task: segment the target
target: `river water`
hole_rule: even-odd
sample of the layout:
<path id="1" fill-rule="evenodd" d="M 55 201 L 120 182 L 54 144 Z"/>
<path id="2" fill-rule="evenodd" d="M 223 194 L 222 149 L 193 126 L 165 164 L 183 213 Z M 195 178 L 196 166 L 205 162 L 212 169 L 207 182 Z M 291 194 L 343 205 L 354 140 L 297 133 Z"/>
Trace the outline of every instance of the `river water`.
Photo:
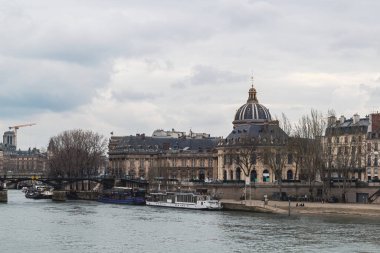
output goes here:
<path id="1" fill-rule="evenodd" d="M 323 217 L 304 216 L 295 217 L 239 212 L 212 212 L 171 209 L 143 206 L 132 206 L 105 204 L 88 201 L 69 201 L 62 203 L 56 203 L 49 200 L 38 200 L 26 199 L 21 191 L 11 190 L 8 194 L 8 204 L 0 204 L 0 252 L 22 253 L 47 252 L 156 252 L 280 252 L 380 252 L 380 220 L 375 218 Z"/>

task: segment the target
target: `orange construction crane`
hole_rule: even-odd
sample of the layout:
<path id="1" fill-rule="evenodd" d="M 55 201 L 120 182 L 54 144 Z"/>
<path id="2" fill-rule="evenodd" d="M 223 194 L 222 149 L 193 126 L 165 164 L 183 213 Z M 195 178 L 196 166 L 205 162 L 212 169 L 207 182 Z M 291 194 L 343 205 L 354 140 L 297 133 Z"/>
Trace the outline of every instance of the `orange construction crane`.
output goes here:
<path id="1" fill-rule="evenodd" d="M 14 126 L 10 126 L 9 128 L 10 130 L 13 129 L 15 130 L 15 134 L 20 127 L 32 126 L 37 124 L 35 123 L 30 123 L 28 124 L 18 125 Z"/>
<path id="2" fill-rule="evenodd" d="M 26 124 L 11 126 L 10 125 L 9 130 L 14 129 L 14 141 L 13 145 L 16 146 L 17 146 L 17 130 L 22 127 L 31 126 L 36 125 L 36 123 L 28 123 L 30 124 Z"/>

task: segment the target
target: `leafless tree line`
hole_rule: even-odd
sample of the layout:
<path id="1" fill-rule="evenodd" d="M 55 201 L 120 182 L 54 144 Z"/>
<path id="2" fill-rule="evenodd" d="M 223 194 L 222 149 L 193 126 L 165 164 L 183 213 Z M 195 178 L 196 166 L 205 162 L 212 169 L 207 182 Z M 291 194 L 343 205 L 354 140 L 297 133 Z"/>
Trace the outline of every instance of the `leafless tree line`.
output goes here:
<path id="1" fill-rule="evenodd" d="M 78 129 L 79 130 L 71 130 L 65 131 L 58 135 L 50 138 L 48 149 L 50 176 L 61 177 L 67 177 L 71 178 L 76 177 L 88 177 L 98 175 L 98 170 L 102 164 L 102 160 L 106 152 L 107 144 L 107 140 L 101 135 L 95 132 Z"/>

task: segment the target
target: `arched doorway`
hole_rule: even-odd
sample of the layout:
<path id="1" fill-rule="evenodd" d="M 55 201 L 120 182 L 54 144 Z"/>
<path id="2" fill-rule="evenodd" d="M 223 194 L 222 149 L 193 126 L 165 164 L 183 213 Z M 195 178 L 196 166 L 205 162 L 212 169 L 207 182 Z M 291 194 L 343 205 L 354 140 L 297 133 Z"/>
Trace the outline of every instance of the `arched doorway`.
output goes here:
<path id="1" fill-rule="evenodd" d="M 287 173 L 287 180 L 293 180 L 293 171 L 292 170 L 288 170 Z"/>
<path id="2" fill-rule="evenodd" d="M 263 172 L 263 182 L 270 182 L 270 175 L 268 170 L 266 168 Z"/>
<path id="3" fill-rule="evenodd" d="M 233 180 L 233 172 L 234 171 L 230 170 L 230 180 Z"/>
<path id="4" fill-rule="evenodd" d="M 236 170 L 236 180 L 241 180 L 241 170 L 242 169 L 238 168 Z"/>
<path id="5" fill-rule="evenodd" d="M 223 172 L 223 180 L 226 181 L 227 179 L 227 172 L 225 169 Z"/>
<path id="6" fill-rule="evenodd" d="M 250 179 L 251 182 L 257 182 L 257 174 L 256 170 L 252 170 L 251 172 Z"/>

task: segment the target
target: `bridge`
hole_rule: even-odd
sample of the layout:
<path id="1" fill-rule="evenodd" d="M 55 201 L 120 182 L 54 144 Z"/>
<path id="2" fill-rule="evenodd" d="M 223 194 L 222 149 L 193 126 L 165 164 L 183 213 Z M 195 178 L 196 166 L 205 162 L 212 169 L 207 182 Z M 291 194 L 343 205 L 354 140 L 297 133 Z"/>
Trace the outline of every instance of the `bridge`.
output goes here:
<path id="1" fill-rule="evenodd" d="M 0 191 L 3 185 L 12 184 L 17 185 L 21 183 L 32 182 L 40 182 L 47 185 L 54 187 L 55 190 L 65 190 L 68 186 L 71 189 L 75 188 L 75 190 L 91 190 L 91 184 L 101 185 L 105 189 L 109 189 L 116 185 L 119 185 L 134 188 L 143 188 L 147 189 L 148 181 L 130 177 L 125 178 L 105 177 L 76 177 L 72 178 L 58 177 L 34 176 L 36 175 L 29 176 L 21 175 L 12 175 L 10 176 L 4 175 L 0 177 Z M 77 189 L 79 184 L 81 189 Z"/>

